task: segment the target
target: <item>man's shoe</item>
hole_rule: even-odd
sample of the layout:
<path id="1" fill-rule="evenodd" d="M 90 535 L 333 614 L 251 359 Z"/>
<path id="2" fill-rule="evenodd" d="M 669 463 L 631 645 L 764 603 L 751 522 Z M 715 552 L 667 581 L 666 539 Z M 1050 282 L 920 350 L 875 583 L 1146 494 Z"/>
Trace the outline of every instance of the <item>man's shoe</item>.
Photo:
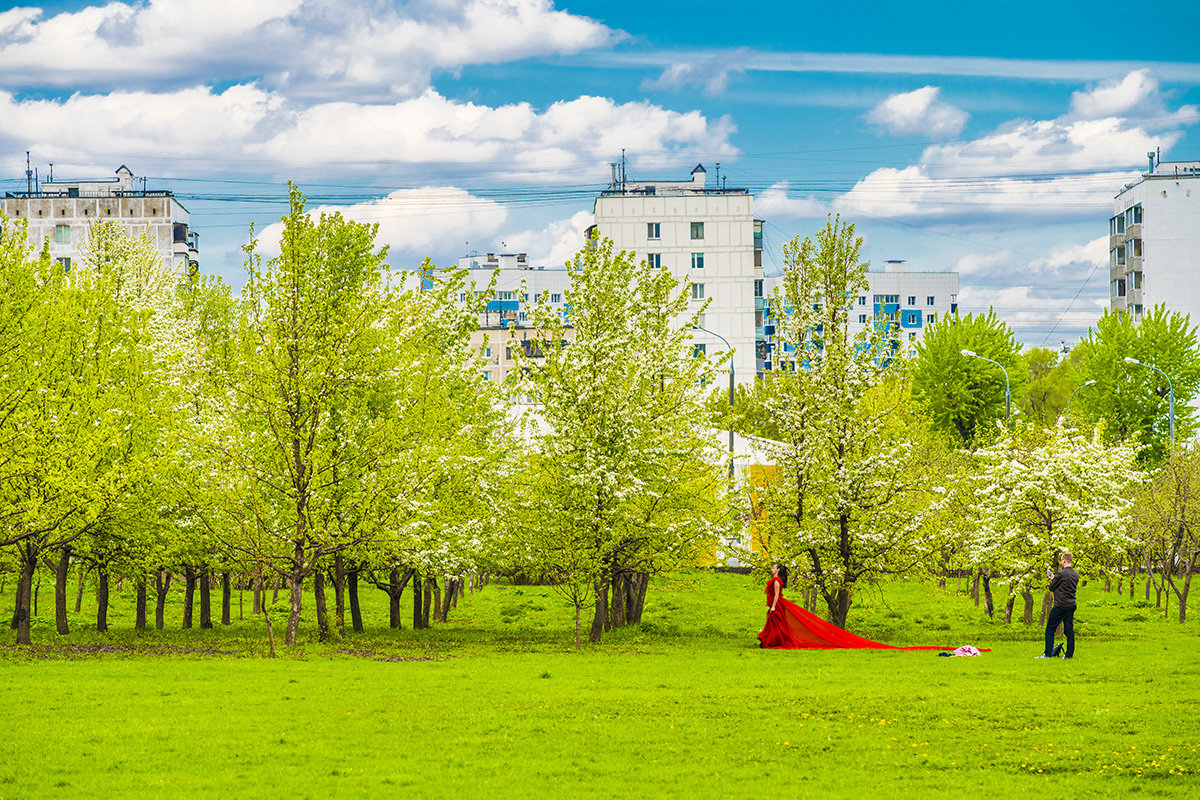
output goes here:
<path id="1" fill-rule="evenodd" d="M 1051 656 L 1047 656 L 1045 653 L 1035 656 L 1035 659 L 1044 659 L 1051 658 Z"/>

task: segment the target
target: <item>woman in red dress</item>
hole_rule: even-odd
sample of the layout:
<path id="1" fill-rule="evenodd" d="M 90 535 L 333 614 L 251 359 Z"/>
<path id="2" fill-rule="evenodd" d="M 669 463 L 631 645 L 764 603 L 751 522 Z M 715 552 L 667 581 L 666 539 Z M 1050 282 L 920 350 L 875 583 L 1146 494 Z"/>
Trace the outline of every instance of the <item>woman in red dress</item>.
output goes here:
<path id="1" fill-rule="evenodd" d="M 772 577 L 768 580 L 765 590 L 768 609 L 766 624 L 758 636 L 761 648 L 802 649 L 839 649 L 843 648 L 864 649 L 913 650 L 950 650 L 954 648 L 922 646 L 897 647 L 869 640 L 855 635 L 822 619 L 783 597 L 781 590 L 787 586 L 787 568 L 777 562 L 771 569 Z"/>

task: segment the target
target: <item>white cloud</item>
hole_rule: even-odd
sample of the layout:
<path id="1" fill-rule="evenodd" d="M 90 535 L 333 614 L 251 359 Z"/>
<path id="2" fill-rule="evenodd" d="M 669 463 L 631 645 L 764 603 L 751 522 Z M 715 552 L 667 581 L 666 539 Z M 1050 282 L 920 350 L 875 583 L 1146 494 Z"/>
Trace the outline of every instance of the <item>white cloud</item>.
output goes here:
<path id="1" fill-rule="evenodd" d="M 379 199 L 347 206 L 323 205 L 307 210 L 310 215 L 339 213 L 346 219 L 379 226 L 375 245 L 389 245 L 389 262 L 398 267 L 411 267 L 427 256 L 439 256 L 456 251 L 471 236 L 490 236 L 500 229 L 509 214 L 502 205 L 455 187 L 425 187 L 419 189 L 399 190 Z M 258 235 L 261 253 L 269 257 L 278 254 L 283 224 L 279 222 L 267 226 Z"/>
<path id="2" fill-rule="evenodd" d="M 961 218 L 982 215 L 1038 215 L 1043 218 L 1093 214 L 1108 205 L 1115 190 L 1135 176 L 1147 152 L 1161 146 L 1165 152 L 1182 136 L 1181 128 L 1200 120 L 1196 106 L 1183 106 L 1170 113 L 1156 81 L 1149 73 L 1137 72 L 1118 82 L 1075 93 L 1070 112 L 1052 120 L 1014 120 L 975 140 L 927 147 L 915 165 L 899 169 L 884 168 L 873 171 L 835 202 L 835 207 L 849 215 L 860 213 L 881 217 Z"/>
<path id="3" fill-rule="evenodd" d="M 285 172 L 320 164 L 357 172 L 377 171 L 379 164 L 423 166 L 424 180 L 436 180 L 454 164 L 473 165 L 474 176 L 502 176 L 507 182 L 550 183 L 604 179 L 612 156 L 623 148 L 651 155 L 634 162 L 644 167 L 698 153 L 737 152 L 727 141 L 735 128 L 726 117 L 712 122 L 697 111 L 679 113 L 646 102 L 616 103 L 609 98 L 584 97 L 558 102 L 541 111 L 526 103 L 494 107 L 451 100 L 430 89 L 417 97 L 387 104 L 325 103 L 293 109 L 281 95 L 250 85 L 236 85 L 219 93 L 207 88 L 188 88 L 165 93 L 117 92 L 106 95 L 75 95 L 64 100 L 22 100 L 0 91 L 0 151 L 9 150 L 8 171 L 24 168 L 14 160 L 21 151 L 32 148 L 43 159 L 77 170 L 112 169 L 111 159 L 129 160 L 133 154 L 161 152 L 165 134 L 169 133 L 171 159 L 164 173 L 175 174 L 203 159 L 266 162 Z"/>
<path id="4" fill-rule="evenodd" d="M 789 219 L 801 219 L 825 216 L 829 209 L 827 204 L 813 197 L 800 197 L 789 195 L 790 185 L 788 181 L 779 181 L 763 191 L 755 198 L 754 205 L 755 214 L 772 220 Z"/>
<path id="5" fill-rule="evenodd" d="M 642 90 L 679 89 L 689 85 L 699 85 L 707 95 L 714 96 L 722 94 L 726 89 L 733 74 L 739 74 L 745 71 L 745 62 L 751 52 L 747 47 L 731 51 L 719 51 L 709 57 L 698 60 L 674 62 L 666 65 L 661 75 L 656 79 L 643 81 Z"/>
<path id="6" fill-rule="evenodd" d="M 10 87 L 167 87 L 206 82 L 242 82 L 259 79 L 270 88 L 286 88 L 291 96 L 318 96 L 360 99 L 414 95 L 428 87 L 431 72 L 552 54 L 568 54 L 613 43 L 621 34 L 590 18 L 555 9 L 551 0 L 425 0 L 395 6 L 378 2 L 352 4 L 331 0 L 152 0 L 146 4 L 113 2 L 46 17 L 41 10 L 15 9 L 0 14 L 0 82 Z"/>
<path id="7" fill-rule="evenodd" d="M 940 87 L 926 86 L 913 91 L 891 95 L 867 114 L 868 121 L 886 130 L 893 135 L 920 135 L 932 138 L 952 137 L 961 132 L 969 116 L 966 112 L 939 99 Z"/>

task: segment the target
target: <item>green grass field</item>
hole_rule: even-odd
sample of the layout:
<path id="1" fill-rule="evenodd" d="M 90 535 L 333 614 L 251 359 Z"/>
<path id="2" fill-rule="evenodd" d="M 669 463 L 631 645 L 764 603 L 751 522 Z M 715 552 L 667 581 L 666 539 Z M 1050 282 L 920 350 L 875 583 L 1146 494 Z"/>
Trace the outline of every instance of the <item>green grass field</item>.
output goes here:
<path id="1" fill-rule="evenodd" d="M 973 644 L 994 649 L 979 658 L 940 658 L 928 652 L 833 651 L 760 651 L 755 636 L 764 615 L 760 583 L 738 575 L 698 573 L 651 584 L 644 624 L 608 635 L 603 645 L 573 651 L 571 609 L 548 589 L 493 584 L 463 599 L 448 623 L 421 631 L 388 631 L 383 594 L 364 590 L 368 631 L 345 643 L 306 642 L 267 660 L 262 622 L 244 619 L 223 630 L 179 632 L 178 594 L 165 632 L 133 635 L 131 593 L 117 594 L 107 636 L 86 631 L 88 603 L 66 638 L 54 634 L 52 598 L 44 585 L 32 649 L 0 646 L 0 698 L 8 755 L 0 764 L 0 798 L 130 796 L 339 797 L 408 795 L 426 797 L 924 797 L 982 791 L 993 797 L 1200 797 L 1200 643 L 1195 622 L 1180 626 L 1143 601 L 1082 588 L 1076 660 L 1038 660 L 1041 629 L 990 621 L 961 594 L 904 582 L 862 595 L 850 618 L 853 632 L 895 644 Z M 4 597 L 0 614 L 11 616 L 11 596 Z"/>

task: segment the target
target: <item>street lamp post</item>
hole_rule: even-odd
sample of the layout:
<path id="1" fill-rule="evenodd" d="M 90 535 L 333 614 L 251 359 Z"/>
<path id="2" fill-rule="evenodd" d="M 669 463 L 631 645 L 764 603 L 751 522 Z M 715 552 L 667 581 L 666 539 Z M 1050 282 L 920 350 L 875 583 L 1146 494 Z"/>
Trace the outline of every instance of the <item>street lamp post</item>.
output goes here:
<path id="1" fill-rule="evenodd" d="M 729 477 L 732 484 L 734 477 L 734 445 L 735 441 L 734 422 L 732 416 L 735 404 L 735 376 L 733 358 L 734 349 L 725 337 L 701 326 L 695 325 L 693 329 L 702 331 L 721 340 L 730 352 L 730 358 L 729 401 L 731 417 L 729 432 Z"/>
<path id="2" fill-rule="evenodd" d="M 1004 375 L 1005 379 L 1005 393 L 1006 423 L 1011 423 L 1011 398 L 1009 377 L 1007 371 L 1003 365 L 998 362 L 980 355 L 968 349 L 963 349 L 959 351 L 963 356 L 975 358 L 986 361 L 995 365 L 1000 368 Z"/>
<path id="3" fill-rule="evenodd" d="M 1173 447 L 1175 441 L 1174 424 L 1175 417 L 1173 385 L 1168 375 L 1162 370 L 1152 365 L 1142 362 L 1135 358 L 1127 356 L 1123 359 L 1125 363 L 1142 366 L 1155 371 L 1162 375 L 1167 380 L 1169 395 L 1169 433 L 1170 441 Z"/>
<path id="4" fill-rule="evenodd" d="M 1094 385 L 1097 382 L 1093 379 L 1090 379 L 1074 389 L 1069 397 L 1066 409 L 1066 417 L 1069 424 L 1070 420 L 1070 409 L 1073 398 L 1079 390 L 1085 387 Z"/>

